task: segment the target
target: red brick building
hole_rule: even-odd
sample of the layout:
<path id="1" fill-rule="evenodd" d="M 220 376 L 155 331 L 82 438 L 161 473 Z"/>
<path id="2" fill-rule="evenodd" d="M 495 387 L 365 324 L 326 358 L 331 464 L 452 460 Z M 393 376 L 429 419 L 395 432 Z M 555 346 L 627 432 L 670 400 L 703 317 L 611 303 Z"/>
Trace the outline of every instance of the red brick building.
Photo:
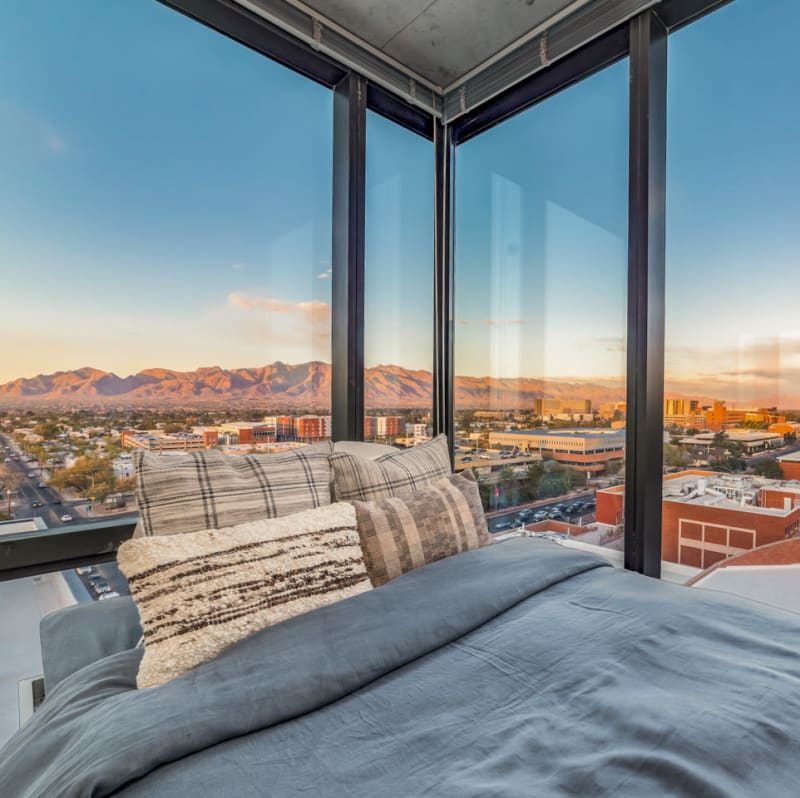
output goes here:
<path id="1" fill-rule="evenodd" d="M 800 531 L 800 487 L 794 488 L 776 480 L 754 482 L 750 477 L 718 474 L 714 472 L 691 470 L 665 476 L 662 506 L 662 560 L 699 568 L 706 568 L 728 557 L 744 553 L 758 547 L 796 536 Z M 596 521 L 601 524 L 617 527 L 624 522 L 624 485 L 597 491 Z"/>

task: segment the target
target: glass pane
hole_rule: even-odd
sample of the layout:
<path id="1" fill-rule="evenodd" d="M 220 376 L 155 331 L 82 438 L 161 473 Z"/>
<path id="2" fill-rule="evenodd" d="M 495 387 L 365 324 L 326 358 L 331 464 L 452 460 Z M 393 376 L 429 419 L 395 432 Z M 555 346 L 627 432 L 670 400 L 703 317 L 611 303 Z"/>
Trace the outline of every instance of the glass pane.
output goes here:
<path id="1" fill-rule="evenodd" d="M 138 446 L 167 455 L 217 445 L 232 453 L 288 447 L 330 437 L 330 364 L 332 92 L 156 2 L 112 3 L 95 0 L 56 4 L 34 0 L 0 8 L 0 261 L 3 270 L 0 297 L 0 422 L 5 515 L 52 527 L 135 513 L 129 448 Z"/>
<path id="2" fill-rule="evenodd" d="M 365 440 L 409 445 L 429 439 L 431 433 L 433 338 L 433 146 L 431 142 L 373 112 L 367 112 L 365 265 Z"/>
<path id="3" fill-rule="evenodd" d="M 779 289 L 778 275 L 790 276 L 800 269 L 800 160 L 796 157 L 800 130 L 800 105 L 795 100 L 800 69 L 794 33 L 800 23 L 800 6 L 791 0 L 738 0 L 672 35 L 669 40 L 665 428 L 669 436 L 664 459 L 663 560 L 687 566 L 687 574 L 797 534 L 800 523 L 800 470 L 797 437 L 800 426 L 800 326 L 791 282 Z"/>
<path id="4" fill-rule="evenodd" d="M 628 65 L 625 60 L 575 85 L 459 147 L 457 154 L 456 243 L 456 382 L 457 468 L 476 468 L 492 532 L 501 532 L 525 522 L 527 529 L 622 548 L 621 526 L 596 522 L 595 490 L 620 481 L 624 456 L 627 239 Z"/>

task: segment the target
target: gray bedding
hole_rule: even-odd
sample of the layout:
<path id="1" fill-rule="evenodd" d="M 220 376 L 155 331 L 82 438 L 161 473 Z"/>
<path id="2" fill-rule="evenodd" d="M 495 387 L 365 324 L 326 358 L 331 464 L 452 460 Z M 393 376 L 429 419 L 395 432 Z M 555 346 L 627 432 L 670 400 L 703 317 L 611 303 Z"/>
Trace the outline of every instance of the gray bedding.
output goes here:
<path id="1" fill-rule="evenodd" d="M 159 688 L 134 690 L 139 651 L 121 652 L 66 676 L 29 723 L 0 751 L 0 796 L 294 796 L 710 796 L 796 796 L 800 777 L 800 616 L 717 594 L 664 584 L 605 566 L 592 556 L 544 541 L 518 539 L 428 565 L 383 587 L 260 632 L 204 666 Z"/>

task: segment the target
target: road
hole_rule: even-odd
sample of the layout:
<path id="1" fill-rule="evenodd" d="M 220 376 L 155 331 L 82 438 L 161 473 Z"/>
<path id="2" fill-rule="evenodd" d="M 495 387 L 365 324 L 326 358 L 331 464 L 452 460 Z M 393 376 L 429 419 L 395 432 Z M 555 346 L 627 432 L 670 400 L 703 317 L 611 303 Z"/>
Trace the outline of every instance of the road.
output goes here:
<path id="1" fill-rule="evenodd" d="M 89 521 L 103 521 L 85 510 L 89 502 L 85 499 L 64 499 L 56 489 L 49 487 L 39 487 L 41 480 L 39 469 L 32 463 L 27 462 L 25 455 L 15 447 L 13 441 L 0 434 L 0 458 L 11 471 L 20 475 L 18 494 L 12 498 L 12 512 L 18 518 L 42 517 L 48 528 L 61 528 Z M 95 565 L 95 572 L 101 575 L 113 590 L 122 595 L 130 595 L 127 582 L 114 561 Z M 97 597 L 86 574 L 79 576 L 92 599 Z M 135 518 L 138 514 L 134 512 L 114 514 L 114 518 Z M 6 495 L 3 491 L 2 511 L 7 511 L 8 507 Z M 72 521 L 62 521 L 61 516 L 65 514 L 72 516 Z M 32 502 L 41 502 L 42 506 L 34 507 Z M 6 458 L 19 458 L 5 463 Z"/>
<path id="2" fill-rule="evenodd" d="M 85 499 L 65 499 L 55 488 L 38 486 L 42 483 L 39 469 L 35 462 L 28 462 L 25 456 L 7 436 L 0 434 L 0 458 L 11 471 L 19 474 L 19 490 L 17 495 L 11 497 L 11 511 L 16 518 L 28 518 L 41 517 L 49 528 L 56 528 L 99 519 L 85 508 L 92 504 Z M 4 512 L 8 512 L 8 497 L 3 489 L 0 509 Z M 133 511 L 128 513 L 114 514 L 114 518 L 135 518 L 138 514 Z M 66 514 L 72 516 L 72 521 L 62 521 L 61 517 Z M 34 507 L 33 502 L 41 502 L 41 506 Z M 12 456 L 19 459 L 11 460 Z M 8 457 L 10 462 L 4 462 Z"/>
<path id="3" fill-rule="evenodd" d="M 487 523 L 491 533 L 506 531 L 518 523 L 517 516 L 522 509 L 531 509 L 535 513 L 540 511 L 551 512 L 558 505 L 565 507 L 579 500 L 583 501 L 594 500 L 594 491 L 570 494 L 512 508 L 500 513 L 487 513 Z M 581 518 L 585 524 L 594 520 L 594 512 L 571 512 L 567 509 L 565 513 L 568 522 L 575 523 Z M 525 523 L 534 523 L 533 515 Z"/>

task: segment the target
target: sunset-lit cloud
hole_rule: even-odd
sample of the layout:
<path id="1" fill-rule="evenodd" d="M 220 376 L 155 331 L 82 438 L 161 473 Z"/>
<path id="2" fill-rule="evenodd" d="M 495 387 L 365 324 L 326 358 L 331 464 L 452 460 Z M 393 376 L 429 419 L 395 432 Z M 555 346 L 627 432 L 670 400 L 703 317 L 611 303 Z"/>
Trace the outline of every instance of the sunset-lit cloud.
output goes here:
<path id="1" fill-rule="evenodd" d="M 270 297 L 257 297 L 248 295 L 244 293 L 235 292 L 228 295 L 228 303 L 236 308 L 253 311 L 264 311 L 268 313 L 285 314 L 299 314 L 304 316 L 315 317 L 330 316 L 331 309 L 330 304 L 315 300 L 300 302 L 289 302 L 281 299 Z"/>

